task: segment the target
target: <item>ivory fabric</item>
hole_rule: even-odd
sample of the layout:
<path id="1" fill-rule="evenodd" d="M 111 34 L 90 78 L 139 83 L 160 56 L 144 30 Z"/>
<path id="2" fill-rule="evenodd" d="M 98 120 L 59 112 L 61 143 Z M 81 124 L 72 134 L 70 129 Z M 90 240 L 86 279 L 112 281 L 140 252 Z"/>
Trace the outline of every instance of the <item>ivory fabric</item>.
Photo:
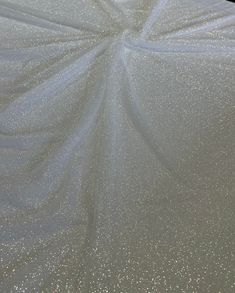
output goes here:
<path id="1" fill-rule="evenodd" d="M 219 0 L 0 0 L 0 229 L 0 265 L 0 292 L 30 292 L 133 293 L 196 292 L 229 293 L 235 292 L 234 244 L 235 143 L 235 4 Z"/>

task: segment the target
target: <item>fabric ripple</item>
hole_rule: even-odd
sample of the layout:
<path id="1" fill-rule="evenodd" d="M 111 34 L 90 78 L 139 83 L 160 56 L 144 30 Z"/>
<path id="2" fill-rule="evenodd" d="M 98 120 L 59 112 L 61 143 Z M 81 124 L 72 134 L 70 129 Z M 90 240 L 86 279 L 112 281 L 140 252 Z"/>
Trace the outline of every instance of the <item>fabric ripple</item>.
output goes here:
<path id="1" fill-rule="evenodd" d="M 4 293 L 13 292 L 145 293 L 172 292 L 235 292 L 234 242 L 235 108 L 235 84 L 233 78 L 235 71 L 235 5 L 221 0 L 36 0 L 0 0 L 0 230 L 0 291 Z"/>

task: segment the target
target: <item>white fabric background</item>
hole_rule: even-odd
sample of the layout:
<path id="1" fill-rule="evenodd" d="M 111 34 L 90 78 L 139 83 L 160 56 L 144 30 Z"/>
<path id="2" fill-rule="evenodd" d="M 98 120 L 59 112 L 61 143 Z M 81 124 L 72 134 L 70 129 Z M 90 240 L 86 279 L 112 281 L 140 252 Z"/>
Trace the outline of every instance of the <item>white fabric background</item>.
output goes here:
<path id="1" fill-rule="evenodd" d="M 234 267 L 235 115 L 235 5 L 221 0 L 10 0 L 0 1 L 0 229 L 0 265 L 0 292 L 107 292 L 111 293 L 198 292 L 229 293 L 235 290 Z"/>

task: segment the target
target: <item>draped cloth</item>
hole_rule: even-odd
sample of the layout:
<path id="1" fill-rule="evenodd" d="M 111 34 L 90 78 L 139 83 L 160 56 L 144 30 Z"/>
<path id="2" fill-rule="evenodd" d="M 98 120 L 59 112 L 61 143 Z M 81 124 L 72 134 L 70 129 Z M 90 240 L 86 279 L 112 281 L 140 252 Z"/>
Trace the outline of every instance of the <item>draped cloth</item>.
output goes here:
<path id="1" fill-rule="evenodd" d="M 7 292 L 149 293 L 168 292 L 234 292 L 234 265 L 235 123 L 235 4 L 222 0 L 9 0 L 0 1 L 0 226 L 0 292 Z"/>

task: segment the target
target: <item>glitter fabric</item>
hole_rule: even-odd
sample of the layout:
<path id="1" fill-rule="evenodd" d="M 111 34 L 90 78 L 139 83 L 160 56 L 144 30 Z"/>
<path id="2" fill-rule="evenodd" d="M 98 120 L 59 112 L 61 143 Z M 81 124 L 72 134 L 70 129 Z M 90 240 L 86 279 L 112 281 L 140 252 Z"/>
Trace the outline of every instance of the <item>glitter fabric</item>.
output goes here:
<path id="1" fill-rule="evenodd" d="M 235 4 L 221 0 L 0 0 L 0 192 L 0 293 L 19 292 L 131 293 L 197 293 L 235 293 L 234 246 L 235 136 Z"/>

